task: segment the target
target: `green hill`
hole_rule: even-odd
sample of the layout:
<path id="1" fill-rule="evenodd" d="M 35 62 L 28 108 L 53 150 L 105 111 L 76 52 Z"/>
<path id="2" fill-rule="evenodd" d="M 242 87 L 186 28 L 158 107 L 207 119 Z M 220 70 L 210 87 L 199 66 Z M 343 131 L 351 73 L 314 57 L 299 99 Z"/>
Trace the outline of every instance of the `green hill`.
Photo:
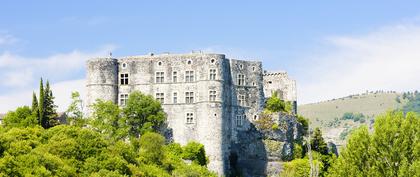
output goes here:
<path id="1" fill-rule="evenodd" d="M 400 109 L 409 101 L 406 99 L 402 99 L 402 94 L 393 92 L 374 92 L 356 95 L 352 95 L 347 97 L 316 103 L 307 104 L 298 106 L 298 114 L 308 118 L 311 123 L 311 128 L 320 127 L 323 131 L 327 139 L 331 139 L 337 142 L 344 140 L 345 135 L 354 128 L 364 124 L 370 126 L 374 117 L 389 110 Z M 365 117 L 364 121 L 347 120 L 341 119 L 345 113 L 362 113 Z"/>

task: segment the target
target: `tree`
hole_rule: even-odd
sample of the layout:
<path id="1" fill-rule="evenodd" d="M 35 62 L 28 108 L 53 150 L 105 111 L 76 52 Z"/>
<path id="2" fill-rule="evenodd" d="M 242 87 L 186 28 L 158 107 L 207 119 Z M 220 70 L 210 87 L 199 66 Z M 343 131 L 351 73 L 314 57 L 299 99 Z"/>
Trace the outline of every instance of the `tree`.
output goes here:
<path id="1" fill-rule="evenodd" d="M 374 126 L 374 132 L 369 134 L 367 127 L 363 126 L 350 135 L 346 148 L 340 154 L 337 160 L 330 169 L 329 176 L 414 176 L 420 173 L 420 143 L 419 139 L 420 135 L 420 117 L 412 112 L 406 114 L 405 116 L 403 112 L 389 112 L 376 118 Z"/>
<path id="2" fill-rule="evenodd" d="M 38 120 L 39 118 L 39 109 L 38 100 L 36 96 L 35 92 L 33 92 L 32 107 L 31 106 L 32 115 L 36 117 Z M 39 120 L 36 121 L 39 122 Z"/>
<path id="3" fill-rule="evenodd" d="M 57 119 L 58 117 L 58 115 L 56 111 L 57 106 L 54 103 L 54 98 L 52 91 L 51 92 L 49 81 L 47 80 L 44 96 L 45 97 L 44 100 L 44 123 L 46 123 L 42 126 L 45 128 L 49 128 L 58 125 L 59 123 Z"/>
<path id="4" fill-rule="evenodd" d="M 38 101 L 39 109 L 39 116 L 38 121 L 42 127 L 46 128 L 47 123 L 44 112 L 45 112 L 45 94 L 43 82 L 43 80 L 41 77 L 40 81 L 39 98 L 39 103 Z"/>
<path id="5" fill-rule="evenodd" d="M 161 164 L 164 157 L 163 148 L 164 148 L 165 140 L 163 136 L 159 134 L 151 132 L 146 133 L 140 137 L 140 142 L 139 161 L 147 164 L 148 163 Z"/>
<path id="6" fill-rule="evenodd" d="M 322 133 L 320 129 L 318 128 L 316 128 L 310 142 L 311 146 L 311 150 L 316 151 L 322 154 L 323 155 L 327 155 L 328 153 L 328 148 L 327 144 L 324 140 L 322 136 Z"/>
<path id="7" fill-rule="evenodd" d="M 67 116 L 67 122 L 71 125 L 75 125 L 80 127 L 84 126 L 85 122 L 83 118 L 83 101 L 81 100 L 79 92 L 75 91 L 76 92 L 72 92 L 71 97 L 72 101 L 68 108 L 66 112 Z"/>
<path id="8" fill-rule="evenodd" d="M 207 156 L 206 158 L 205 152 L 204 145 L 201 144 L 193 141 L 191 141 L 184 147 L 183 148 L 182 158 L 184 159 L 191 160 L 191 161 L 200 165 L 203 166 L 207 165 L 208 161 Z"/>
<path id="9" fill-rule="evenodd" d="M 27 106 L 22 106 L 24 107 L 18 107 L 15 111 L 11 111 L 6 114 L 3 119 L 5 127 L 25 127 L 34 126 L 38 124 L 37 118 L 32 114 L 32 110 Z"/>
<path id="10" fill-rule="evenodd" d="M 284 165 L 284 169 L 280 175 L 282 177 L 306 177 L 310 176 L 310 171 L 311 169 L 309 160 L 306 158 L 302 159 L 296 159 L 289 162 L 286 162 Z M 315 160 L 311 163 L 313 163 L 319 167 L 322 167 L 322 162 L 318 161 L 319 160 Z"/>
<path id="11" fill-rule="evenodd" d="M 267 100 L 265 108 L 270 111 L 273 112 L 277 112 L 284 111 L 286 106 L 284 102 L 278 97 L 278 93 L 276 92 L 274 92 L 271 97 Z"/>
<path id="12" fill-rule="evenodd" d="M 139 137 L 140 135 L 150 131 L 158 132 L 162 131 L 162 128 L 166 119 L 166 116 L 161 106 L 160 102 L 156 100 L 151 96 L 142 94 L 141 92 L 135 91 L 130 94 L 126 105 L 123 109 L 123 114 L 126 120 L 129 127 L 129 136 Z"/>
<path id="13" fill-rule="evenodd" d="M 93 111 L 92 116 L 89 120 L 89 123 L 94 130 L 106 135 L 107 139 L 124 139 L 128 134 L 128 130 L 125 118 L 120 116 L 121 111 L 119 107 L 111 101 L 98 100 L 92 105 Z"/>

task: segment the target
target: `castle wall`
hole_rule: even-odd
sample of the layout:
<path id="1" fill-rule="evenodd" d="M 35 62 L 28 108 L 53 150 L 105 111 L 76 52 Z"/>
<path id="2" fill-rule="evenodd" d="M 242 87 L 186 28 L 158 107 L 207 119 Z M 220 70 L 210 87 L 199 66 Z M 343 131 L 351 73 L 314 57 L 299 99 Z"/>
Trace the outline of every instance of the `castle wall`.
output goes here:
<path id="1" fill-rule="evenodd" d="M 277 92 L 280 99 L 292 102 L 293 106 L 293 111 L 296 115 L 297 111 L 297 96 L 296 81 L 292 79 L 289 78 L 286 72 L 275 72 L 271 73 L 264 73 L 263 75 L 264 93 L 266 98 L 267 98 L 271 97 L 274 92 Z"/>
<path id="2" fill-rule="evenodd" d="M 87 81 L 86 85 L 87 89 L 87 105 L 92 105 L 97 99 L 101 99 L 116 102 L 118 97 L 118 63 L 117 59 L 109 58 L 98 58 L 96 59 L 92 59 L 87 62 Z"/>
<path id="3" fill-rule="evenodd" d="M 258 119 L 258 114 L 263 110 L 265 98 L 274 90 L 286 91 L 285 98 L 296 101 L 294 81 L 282 76 L 263 75 L 262 63 L 257 61 L 246 61 L 226 58 L 221 54 L 212 54 L 195 53 L 191 54 L 170 54 L 125 57 L 118 59 L 105 58 L 101 59 L 92 59 L 87 62 L 87 82 L 88 96 L 87 105 L 91 105 L 97 99 L 110 100 L 121 105 L 123 96 L 135 91 L 139 91 L 156 97 L 163 92 L 163 102 L 162 106 L 167 116 L 168 125 L 171 129 L 174 141 L 184 145 L 191 141 L 197 141 L 203 144 L 210 161 L 207 167 L 221 175 L 226 175 L 230 167 L 229 159 L 231 152 L 236 150 L 231 147 L 232 143 L 242 143 L 247 131 L 254 128 L 252 122 Z M 193 92 L 193 103 L 186 103 L 186 92 Z M 187 71 L 193 71 L 193 80 L 188 83 L 187 76 Z M 186 118 L 189 113 L 194 114 L 194 122 L 188 122 Z M 128 83 L 121 84 L 122 74 L 128 76 Z M 273 80 L 274 85 L 267 85 L 268 80 Z M 214 100 L 209 95 L 216 92 Z M 174 99 L 174 92 L 177 96 L 176 103 Z M 238 123 L 238 115 L 242 118 Z"/>

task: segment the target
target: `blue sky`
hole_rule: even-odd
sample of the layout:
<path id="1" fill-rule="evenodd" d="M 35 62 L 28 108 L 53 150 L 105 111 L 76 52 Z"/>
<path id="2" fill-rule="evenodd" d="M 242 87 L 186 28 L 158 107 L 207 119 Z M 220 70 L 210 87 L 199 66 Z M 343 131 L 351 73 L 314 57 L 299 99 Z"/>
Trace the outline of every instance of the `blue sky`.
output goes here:
<path id="1" fill-rule="evenodd" d="M 27 104 L 23 97 L 36 88 L 40 77 L 49 78 L 56 88 L 59 105 L 63 110 L 70 95 L 69 89 L 83 90 L 84 68 L 84 61 L 90 57 L 106 55 L 111 50 L 114 56 L 141 55 L 151 52 L 158 53 L 164 52 L 183 53 L 198 50 L 220 53 L 224 53 L 229 57 L 257 60 L 262 60 L 266 70 L 285 70 L 298 82 L 298 98 L 301 103 L 313 102 L 365 91 L 378 89 L 403 91 L 419 89 L 420 85 L 412 85 L 407 79 L 416 74 L 418 60 L 415 46 L 420 49 L 420 17 L 420 2 L 416 1 L 303 1 L 205 1 L 72 1 L 35 1 L 1 0 L 0 5 L 0 88 L 0 113 L 17 105 Z M 400 65 L 383 74 L 381 69 Z M 394 81 L 389 77 L 403 78 L 401 82 Z M 412 66 L 407 68 L 402 63 Z M 16 95 L 22 96 L 19 100 Z"/>

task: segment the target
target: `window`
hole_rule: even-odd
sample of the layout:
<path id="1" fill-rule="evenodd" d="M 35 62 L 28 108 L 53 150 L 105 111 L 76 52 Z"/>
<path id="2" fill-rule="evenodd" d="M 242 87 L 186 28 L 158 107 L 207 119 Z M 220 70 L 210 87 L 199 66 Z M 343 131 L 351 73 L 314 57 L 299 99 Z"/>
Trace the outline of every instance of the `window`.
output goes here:
<path id="1" fill-rule="evenodd" d="M 172 75 L 173 82 L 176 83 L 177 81 L 177 77 L 178 79 L 177 75 L 177 71 L 174 71 Z"/>
<path id="2" fill-rule="evenodd" d="M 193 124 L 194 122 L 194 114 L 192 113 L 187 113 L 186 116 L 186 123 L 189 124 Z"/>
<path id="3" fill-rule="evenodd" d="M 120 74 L 120 84 L 123 85 L 128 85 L 129 81 L 128 83 L 128 74 L 124 73 L 126 74 Z"/>
<path id="4" fill-rule="evenodd" d="M 244 115 L 237 115 L 236 118 L 236 123 L 235 121 L 236 125 L 237 126 L 242 126 L 243 124 Z"/>
<path id="5" fill-rule="evenodd" d="M 192 92 L 185 92 L 185 103 L 190 104 L 194 102 L 194 93 Z"/>
<path id="6" fill-rule="evenodd" d="M 162 64 L 162 62 L 160 60 L 158 63 L 158 66 L 161 66 Z"/>
<path id="7" fill-rule="evenodd" d="M 174 92 L 173 95 L 173 103 L 176 104 L 177 102 L 177 96 L 178 98 L 177 93 L 178 92 Z"/>
<path id="8" fill-rule="evenodd" d="M 156 72 L 156 83 L 164 83 L 164 72 Z"/>
<path id="9" fill-rule="evenodd" d="M 189 64 L 192 64 L 192 62 L 193 61 L 189 60 L 188 59 L 187 64 L 191 65 Z"/>
<path id="10" fill-rule="evenodd" d="M 186 71 L 185 76 L 185 82 L 194 82 L 194 71 Z"/>
<path id="11" fill-rule="evenodd" d="M 124 69 L 127 67 L 127 63 L 123 63 L 122 66 L 123 70 Z"/>
<path id="12" fill-rule="evenodd" d="M 209 101 L 216 101 L 216 91 L 209 91 Z"/>
<path id="13" fill-rule="evenodd" d="M 246 104 L 245 99 L 245 95 L 241 94 L 238 96 L 238 105 L 241 106 L 246 106 L 246 105 L 245 102 Z"/>
<path id="14" fill-rule="evenodd" d="M 164 104 L 164 93 L 156 93 L 156 100 L 158 101 L 162 104 Z"/>
<path id="15" fill-rule="evenodd" d="M 245 76 L 243 74 L 239 74 L 237 80 L 238 78 L 238 85 L 245 85 Z"/>
<path id="16" fill-rule="evenodd" d="M 215 59 L 211 59 L 211 63 L 214 63 L 215 61 Z"/>
<path id="17" fill-rule="evenodd" d="M 212 80 L 216 80 L 216 69 L 210 69 L 210 74 L 209 79 Z"/>
<path id="18" fill-rule="evenodd" d="M 120 94 L 120 98 L 119 102 L 120 106 L 125 106 L 127 102 L 128 98 L 128 94 Z"/>

